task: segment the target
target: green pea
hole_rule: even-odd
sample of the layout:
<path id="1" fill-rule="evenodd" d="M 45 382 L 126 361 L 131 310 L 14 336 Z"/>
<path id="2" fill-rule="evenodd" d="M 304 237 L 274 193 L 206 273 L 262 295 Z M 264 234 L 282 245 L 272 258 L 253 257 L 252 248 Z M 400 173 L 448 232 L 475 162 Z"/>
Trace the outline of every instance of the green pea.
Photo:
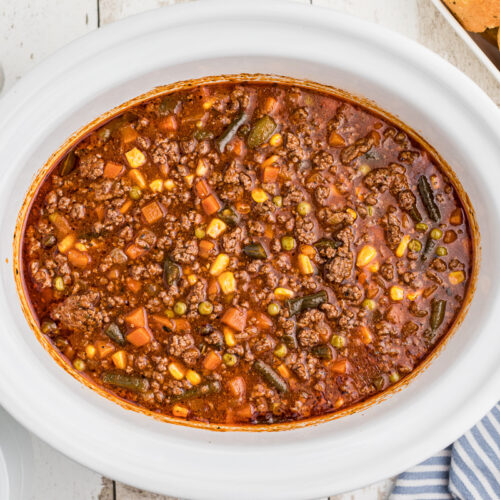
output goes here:
<path id="1" fill-rule="evenodd" d="M 73 363 L 74 368 L 78 371 L 84 371 L 86 367 L 85 363 L 82 359 L 78 358 L 76 358 Z"/>
<path id="2" fill-rule="evenodd" d="M 58 291 L 63 291 L 65 287 L 64 283 L 63 278 L 58 276 L 54 280 L 54 288 Z"/>
<path id="3" fill-rule="evenodd" d="M 408 246 L 411 252 L 420 252 L 422 248 L 422 245 L 420 241 L 415 239 L 414 239 L 409 242 Z"/>
<path id="4" fill-rule="evenodd" d="M 130 189 L 129 194 L 130 198 L 134 200 L 139 200 L 142 196 L 142 190 L 137 186 L 132 186 Z"/>
<path id="5" fill-rule="evenodd" d="M 441 256 L 446 256 L 448 253 L 447 248 L 442 246 L 438 246 L 436 250 L 436 255 Z"/>
<path id="6" fill-rule="evenodd" d="M 306 202 L 300 202 L 297 207 L 297 212 L 298 210 L 299 215 L 304 216 L 308 215 L 311 211 L 312 207 L 311 207 L 310 203 Z"/>
<path id="7" fill-rule="evenodd" d="M 166 317 L 171 319 L 174 318 L 175 314 L 173 310 L 171 309 L 166 309 L 164 313 Z"/>
<path id="8" fill-rule="evenodd" d="M 280 311 L 280 305 L 276 303 L 270 303 L 267 308 L 269 315 L 274 316 L 278 315 Z"/>
<path id="9" fill-rule="evenodd" d="M 204 238 L 206 234 L 204 229 L 200 226 L 199 226 L 195 228 L 195 237 L 199 239 L 203 239 Z"/>
<path id="10" fill-rule="evenodd" d="M 223 361 L 226 365 L 226 366 L 230 367 L 234 366 L 237 362 L 238 361 L 238 357 L 234 354 L 230 353 L 226 353 L 222 356 L 223 360 Z"/>
<path id="11" fill-rule="evenodd" d="M 272 200 L 276 207 L 281 208 L 282 206 L 283 201 L 281 196 L 274 196 Z"/>
<path id="12" fill-rule="evenodd" d="M 442 230 L 441 230 L 437 228 L 433 228 L 430 233 L 430 237 L 435 240 L 440 240 L 443 234 Z"/>
<path id="13" fill-rule="evenodd" d="M 396 371 L 392 372 L 391 372 L 389 376 L 389 379 L 392 384 L 396 383 L 400 380 L 400 376 L 398 372 Z"/>
<path id="14" fill-rule="evenodd" d="M 198 310 L 201 315 L 210 315 L 213 311 L 213 304 L 208 301 L 204 301 L 199 304 L 198 309 Z"/>
<path id="15" fill-rule="evenodd" d="M 279 358 L 284 358 L 287 354 L 288 350 L 285 344 L 281 343 L 274 351 L 274 354 Z"/>
<path id="16" fill-rule="evenodd" d="M 50 320 L 46 320 L 42 322 L 41 327 L 41 331 L 46 335 L 57 331 L 57 325 L 54 321 Z"/>
<path id="17" fill-rule="evenodd" d="M 364 299 L 362 303 L 362 307 L 371 311 L 372 311 L 375 309 L 376 305 L 375 301 L 374 301 L 371 299 Z"/>
<path id="18" fill-rule="evenodd" d="M 373 207 L 370 205 L 368 205 L 367 210 L 369 216 L 372 216 L 373 214 Z"/>
<path id="19" fill-rule="evenodd" d="M 428 229 L 428 225 L 424 223 L 417 223 L 415 227 L 415 229 L 419 232 L 426 232 Z"/>
<path id="20" fill-rule="evenodd" d="M 281 238 L 281 245 L 284 251 L 290 251 L 294 249 L 296 245 L 296 243 L 295 239 L 291 236 L 285 236 Z"/>
<path id="21" fill-rule="evenodd" d="M 333 335 L 330 342 L 334 348 L 341 348 L 345 346 L 345 339 L 343 336 L 337 335 Z"/>
<path id="22" fill-rule="evenodd" d="M 185 314 L 187 310 L 187 305 L 185 302 L 179 301 L 174 304 L 174 313 L 180 316 Z"/>

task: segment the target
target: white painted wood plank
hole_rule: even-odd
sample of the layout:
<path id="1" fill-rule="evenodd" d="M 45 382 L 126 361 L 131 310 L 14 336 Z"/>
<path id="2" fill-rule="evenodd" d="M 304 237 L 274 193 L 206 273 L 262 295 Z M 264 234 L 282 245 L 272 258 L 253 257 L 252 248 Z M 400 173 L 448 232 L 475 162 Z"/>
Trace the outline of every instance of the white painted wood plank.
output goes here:
<path id="1" fill-rule="evenodd" d="M 38 62 L 65 44 L 97 27 L 97 0 L 2 0 L 0 4 L 0 63 L 3 67 L 5 75 L 5 90 Z"/>

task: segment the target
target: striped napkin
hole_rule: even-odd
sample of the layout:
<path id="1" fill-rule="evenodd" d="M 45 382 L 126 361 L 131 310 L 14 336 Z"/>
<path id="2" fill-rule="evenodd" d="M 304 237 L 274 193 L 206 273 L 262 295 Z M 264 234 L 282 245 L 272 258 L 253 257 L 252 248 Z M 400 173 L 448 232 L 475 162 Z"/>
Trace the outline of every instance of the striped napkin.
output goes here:
<path id="1" fill-rule="evenodd" d="M 432 457 L 398 476 L 389 500 L 500 500 L 500 403 L 474 427 L 465 434 L 456 442 Z"/>

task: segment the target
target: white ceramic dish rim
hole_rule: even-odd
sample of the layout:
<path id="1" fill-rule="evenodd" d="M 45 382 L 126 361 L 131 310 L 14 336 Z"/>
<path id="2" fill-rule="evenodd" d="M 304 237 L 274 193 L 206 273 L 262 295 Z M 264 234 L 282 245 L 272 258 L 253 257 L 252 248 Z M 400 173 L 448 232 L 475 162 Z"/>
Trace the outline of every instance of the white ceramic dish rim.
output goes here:
<path id="1" fill-rule="evenodd" d="M 0 302 L 4 320 L 0 326 L 4 347 L 0 352 L 0 402 L 26 427 L 69 456 L 109 476 L 146 489 L 192 498 L 240 498 L 313 498 L 351 489 L 399 472 L 448 444 L 472 425 L 498 400 L 500 341 L 494 327 L 499 324 L 498 289 L 499 266 L 492 261 L 499 241 L 493 230 L 499 227 L 500 202 L 496 200 L 493 186 L 499 185 L 499 173 L 491 167 L 499 157 L 498 110 L 479 88 L 448 63 L 414 43 L 371 24 L 322 9 L 279 3 L 234 4 L 206 2 L 156 11 L 122 21 L 72 43 L 47 60 L 25 78 L 0 102 L 0 156 L 3 160 L 3 182 L 0 188 L 0 229 L 6 236 L 0 243 L 3 270 L 0 291 Z M 474 300 L 466 321 L 435 362 L 406 389 L 383 404 L 347 418 L 304 429 L 277 433 L 217 433 L 167 425 L 117 407 L 65 376 L 36 341 L 26 325 L 13 294 L 11 236 L 13 228 L 12 213 L 17 213 L 24 194 L 14 190 L 20 185 L 26 189 L 35 170 L 31 155 L 35 150 L 39 167 L 59 144 L 53 145 L 46 134 L 68 136 L 56 127 L 65 122 L 78 99 L 111 89 L 127 72 L 105 56 L 138 56 L 130 42 L 141 48 L 144 40 L 168 39 L 165 29 L 175 33 L 188 26 L 205 36 L 215 24 L 219 35 L 239 35 L 229 45 L 216 37 L 202 46 L 174 44 L 176 54 L 161 59 L 173 66 L 194 56 L 211 64 L 209 57 L 225 57 L 222 65 L 236 67 L 236 55 L 243 72 L 256 63 L 252 57 L 259 56 L 260 72 L 280 72 L 277 61 L 288 58 L 312 80 L 322 81 L 321 72 L 313 68 L 322 57 L 320 71 L 325 71 L 327 57 L 318 41 L 328 46 L 324 31 L 335 37 L 348 36 L 351 45 L 362 44 L 368 54 L 372 47 L 381 68 L 386 64 L 382 52 L 399 61 L 402 88 L 384 83 L 394 94 L 394 106 L 380 102 L 389 112 L 397 107 L 410 77 L 416 92 L 422 90 L 433 105 L 442 105 L 443 120 L 474 139 L 481 150 L 481 162 L 472 147 L 457 144 L 457 151 L 472 163 L 479 176 L 477 182 L 463 171 L 464 186 L 471 196 L 483 235 L 483 265 L 477 295 L 484 295 L 484 300 Z M 252 27 L 267 36 L 271 28 L 288 47 L 270 46 L 250 35 Z M 353 71 L 352 49 L 346 46 L 346 60 L 337 54 L 329 64 L 341 64 Z M 100 82 L 88 79 L 106 68 L 105 62 L 117 73 L 101 75 Z M 147 57 L 133 66 L 136 72 L 151 70 Z M 458 333 L 472 330 L 475 323 L 482 329 L 473 340 Z M 373 88 L 385 79 L 382 70 L 373 76 Z M 308 40 L 307 48 L 297 40 L 298 31 Z M 417 128 L 424 128 L 425 119 L 416 115 L 414 122 L 423 122 Z M 355 78 L 348 90 L 358 92 Z M 48 142 L 46 150 L 37 143 L 42 139 Z M 472 361 L 476 372 L 466 373 Z M 465 112 L 469 120 L 456 122 Z M 377 69 L 365 61 L 368 71 Z M 449 159 L 461 165 L 460 157 Z M 21 358 L 24 377 L 19 374 Z M 314 61 L 309 69 L 304 60 Z"/>

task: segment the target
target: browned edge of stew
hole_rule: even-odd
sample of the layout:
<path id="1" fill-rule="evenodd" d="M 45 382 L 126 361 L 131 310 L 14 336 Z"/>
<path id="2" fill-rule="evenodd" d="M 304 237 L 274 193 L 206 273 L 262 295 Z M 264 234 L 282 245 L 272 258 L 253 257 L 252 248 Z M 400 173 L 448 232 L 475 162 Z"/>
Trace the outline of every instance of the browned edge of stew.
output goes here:
<path id="1" fill-rule="evenodd" d="M 365 410 L 375 404 L 381 403 L 405 387 L 430 365 L 459 327 L 466 316 L 476 288 L 480 264 L 481 250 L 479 229 L 471 202 L 452 169 L 429 143 L 395 116 L 380 108 L 370 100 L 331 86 L 305 80 L 270 74 L 239 74 L 235 75 L 220 75 L 182 81 L 158 87 L 126 102 L 103 114 L 74 133 L 55 151 L 35 176 L 27 192 L 16 222 L 13 243 L 13 271 L 23 313 L 41 345 L 62 368 L 80 382 L 100 395 L 128 410 L 132 410 L 161 421 L 201 429 L 221 431 L 277 431 L 297 429 L 330 421 Z M 297 421 L 268 424 L 251 424 L 247 425 L 197 422 L 173 417 L 148 410 L 121 398 L 94 383 L 86 376 L 74 369 L 57 349 L 40 330 L 24 283 L 22 257 L 23 238 L 28 214 L 40 187 L 45 179 L 64 156 L 86 136 L 106 122 L 130 108 L 157 97 L 177 91 L 190 89 L 202 85 L 245 82 L 254 83 L 277 83 L 290 86 L 297 85 L 307 89 L 329 94 L 365 108 L 374 114 L 400 128 L 430 153 L 440 169 L 448 176 L 464 207 L 472 236 L 472 272 L 462 307 L 448 331 L 414 370 L 388 389 L 342 410 Z"/>

